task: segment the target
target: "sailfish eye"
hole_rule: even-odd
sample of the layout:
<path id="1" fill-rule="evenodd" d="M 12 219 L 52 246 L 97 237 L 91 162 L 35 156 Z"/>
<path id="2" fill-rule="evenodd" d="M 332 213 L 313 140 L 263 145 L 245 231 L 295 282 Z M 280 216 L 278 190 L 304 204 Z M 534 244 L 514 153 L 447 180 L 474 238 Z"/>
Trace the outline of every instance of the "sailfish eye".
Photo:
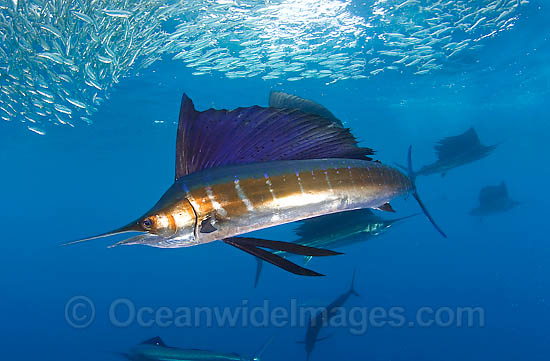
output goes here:
<path id="1" fill-rule="evenodd" d="M 153 226 L 153 220 L 150 218 L 145 218 L 141 223 L 142 227 L 146 230 L 151 230 L 151 229 Z"/>

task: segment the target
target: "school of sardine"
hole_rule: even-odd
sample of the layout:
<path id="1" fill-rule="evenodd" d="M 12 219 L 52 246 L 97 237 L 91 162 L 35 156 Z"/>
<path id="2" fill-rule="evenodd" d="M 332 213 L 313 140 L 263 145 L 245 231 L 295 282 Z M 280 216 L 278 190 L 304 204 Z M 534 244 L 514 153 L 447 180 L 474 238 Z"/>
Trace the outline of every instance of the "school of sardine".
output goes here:
<path id="1" fill-rule="evenodd" d="M 90 116 L 109 95 L 109 91 L 122 77 L 132 75 L 162 59 L 181 61 L 197 75 L 220 73 L 229 78 L 257 77 L 293 81 L 309 78 L 325 78 L 328 82 L 372 77 L 387 72 L 421 75 L 452 66 L 467 57 L 471 57 L 487 40 L 513 27 L 519 15 L 519 9 L 528 4 L 528 0 L 438 0 L 377 0 L 370 8 L 370 17 L 355 15 L 351 0 L 280 0 L 260 2 L 249 0 L 140 0 L 0 0 L 0 118 L 5 121 L 19 120 L 36 134 L 45 134 L 42 125 L 49 122 L 57 125 L 72 126 L 79 122 L 91 123 Z"/>

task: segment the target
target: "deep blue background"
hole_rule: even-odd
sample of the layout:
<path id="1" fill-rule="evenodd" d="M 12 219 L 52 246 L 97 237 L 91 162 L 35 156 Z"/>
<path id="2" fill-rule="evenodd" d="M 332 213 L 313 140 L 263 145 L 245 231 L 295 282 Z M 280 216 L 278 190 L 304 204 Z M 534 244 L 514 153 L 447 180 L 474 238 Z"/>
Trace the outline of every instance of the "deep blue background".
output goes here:
<path id="1" fill-rule="evenodd" d="M 109 324 L 107 310 L 114 298 L 127 297 L 138 306 L 239 306 L 244 298 L 253 306 L 268 298 L 274 305 L 287 305 L 291 297 L 305 304 L 327 304 L 347 289 L 352 270 L 357 267 L 357 286 L 362 298 L 351 298 L 349 306 L 403 306 L 412 312 L 422 306 L 480 306 L 486 310 L 485 328 L 371 328 L 364 336 L 351 336 L 344 330 L 323 330 L 321 335 L 333 333 L 334 337 L 317 345 L 311 360 L 356 359 L 385 360 L 547 360 L 549 355 L 549 257 L 547 210 L 549 206 L 548 102 L 550 75 L 549 10 L 534 3 L 524 9 L 516 28 L 495 38 L 480 54 L 480 62 L 457 73 L 442 72 L 426 77 L 407 77 L 398 74 L 326 85 L 323 80 L 306 80 L 292 83 L 251 79 L 229 80 L 220 75 L 194 77 L 181 63 L 165 61 L 122 81 L 93 119 L 95 124 L 71 129 L 47 128 L 47 136 L 40 137 L 15 124 L 0 123 L 1 200 L 0 287 L 2 360 L 84 360 L 115 359 L 105 351 L 124 351 L 143 339 L 160 334 L 170 345 L 233 351 L 250 356 L 270 335 L 277 334 L 274 344 L 265 352 L 264 359 L 304 359 L 303 346 L 295 343 L 304 338 L 304 329 L 139 328 L 115 328 Z M 255 262 L 250 256 L 219 243 L 185 249 L 163 250 L 144 247 L 105 248 L 109 241 L 100 240 L 72 247 L 58 248 L 59 243 L 115 228 L 139 216 L 153 204 L 173 180 L 175 129 L 181 94 L 185 91 L 194 101 L 198 109 L 266 105 L 270 89 L 284 90 L 321 102 L 355 131 L 362 143 L 375 149 L 382 162 L 402 162 L 409 144 L 415 145 L 414 160 L 417 167 L 434 160 L 433 144 L 442 137 L 455 135 L 474 125 L 484 144 L 503 143 L 491 157 L 451 172 L 444 178 L 437 176 L 419 178 L 418 185 L 425 202 L 450 237 L 443 241 L 423 217 L 414 218 L 374 241 L 347 248 L 345 256 L 312 261 L 311 266 L 329 276 L 316 279 L 299 278 L 267 265 L 259 289 L 252 289 Z M 523 203 L 519 208 L 481 221 L 467 214 L 475 206 L 480 187 L 506 181 L 511 197 Z M 94 300 L 97 313 L 95 323 L 83 330 L 74 330 L 64 321 L 65 302 L 77 294 Z M 413 200 L 400 200 L 393 205 L 400 216 L 419 211 Z M 263 232 L 270 237 L 290 241 L 289 227 Z"/>

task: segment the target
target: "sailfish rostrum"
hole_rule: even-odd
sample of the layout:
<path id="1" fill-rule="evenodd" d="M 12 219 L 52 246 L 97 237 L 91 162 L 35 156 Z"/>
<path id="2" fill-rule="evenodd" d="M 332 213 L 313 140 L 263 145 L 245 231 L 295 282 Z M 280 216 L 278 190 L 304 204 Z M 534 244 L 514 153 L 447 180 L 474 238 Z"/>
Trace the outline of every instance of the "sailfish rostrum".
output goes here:
<path id="1" fill-rule="evenodd" d="M 163 248 L 188 247 L 220 240 L 295 274 L 314 276 L 321 274 L 297 265 L 263 248 L 308 256 L 327 256 L 340 254 L 332 251 L 284 242 L 239 236 L 248 232 L 328 214 L 366 208 L 389 209 L 389 200 L 412 192 L 430 220 L 435 224 L 420 201 L 413 179 L 394 168 L 372 160 L 373 149 L 360 147 L 349 129 L 337 126 L 329 119 L 295 110 L 255 106 L 230 110 L 215 110 L 197 111 L 189 97 L 185 93 L 182 97 L 176 143 L 176 174 L 174 183 L 153 207 L 141 217 L 127 225 L 113 231 L 68 243 L 70 244 L 128 232 L 141 233 L 113 245 L 145 245 Z"/>

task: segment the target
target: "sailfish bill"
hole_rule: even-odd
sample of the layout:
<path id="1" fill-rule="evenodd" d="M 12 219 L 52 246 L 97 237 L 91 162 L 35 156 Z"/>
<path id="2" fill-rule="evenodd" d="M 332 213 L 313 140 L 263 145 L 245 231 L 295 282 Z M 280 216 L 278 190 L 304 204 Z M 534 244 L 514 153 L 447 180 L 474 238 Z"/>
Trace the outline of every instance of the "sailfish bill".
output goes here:
<path id="1" fill-rule="evenodd" d="M 68 242 L 61 244 L 61 246 L 65 246 L 85 242 L 92 240 L 99 239 L 121 234 L 130 233 L 134 233 L 138 232 L 140 233 L 144 233 L 144 230 L 140 228 L 137 223 L 132 223 L 128 225 L 117 229 L 112 231 L 107 232 L 94 236 L 76 240 Z"/>

